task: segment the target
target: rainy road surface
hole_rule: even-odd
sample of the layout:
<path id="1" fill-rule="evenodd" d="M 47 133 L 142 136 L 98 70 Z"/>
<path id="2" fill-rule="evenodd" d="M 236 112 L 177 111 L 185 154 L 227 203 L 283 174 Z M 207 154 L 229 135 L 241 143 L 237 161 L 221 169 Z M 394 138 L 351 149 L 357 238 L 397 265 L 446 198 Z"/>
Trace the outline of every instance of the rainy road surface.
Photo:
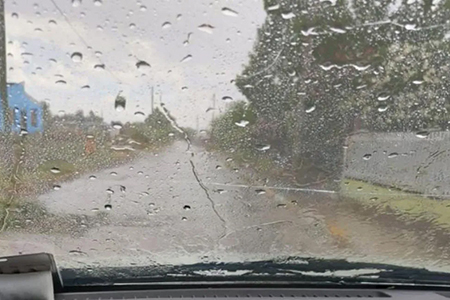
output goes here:
<path id="1" fill-rule="evenodd" d="M 193 145 L 188 152 L 186 142 L 179 141 L 159 154 L 147 154 L 131 163 L 84 176 L 73 181 L 62 184 L 61 189 L 39 196 L 38 200 L 51 212 L 63 216 L 86 215 L 92 217 L 106 213 L 108 222 L 89 224 L 82 234 L 40 234 L 4 232 L 0 241 L 0 249 L 3 253 L 12 254 L 45 251 L 54 253 L 59 264 L 66 267 L 147 265 L 157 263 L 185 264 L 208 260 L 217 261 L 234 261 L 271 259 L 283 256 L 346 258 L 354 260 L 393 263 L 418 266 L 425 265 L 438 269 L 448 269 L 446 247 L 433 247 L 430 241 L 424 242 L 424 236 L 413 228 L 398 228 L 394 231 L 389 224 L 383 225 L 366 216 L 359 216 L 353 211 L 340 205 L 337 195 L 325 193 L 286 192 L 282 189 L 265 188 L 265 194 L 248 185 L 250 175 L 243 170 L 231 170 L 225 167 L 225 157 L 207 152 L 199 147 Z"/>

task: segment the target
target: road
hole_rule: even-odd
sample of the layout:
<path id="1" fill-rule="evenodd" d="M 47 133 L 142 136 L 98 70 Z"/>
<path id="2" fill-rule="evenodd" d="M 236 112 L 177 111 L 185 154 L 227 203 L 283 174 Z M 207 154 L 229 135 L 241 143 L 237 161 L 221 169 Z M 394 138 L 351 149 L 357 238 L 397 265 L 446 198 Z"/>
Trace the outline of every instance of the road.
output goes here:
<path id="1" fill-rule="evenodd" d="M 78 226 L 84 228 L 83 232 L 48 233 L 33 233 L 33 230 L 16 232 L 12 231 L 3 232 L 0 241 L 0 251 L 6 255 L 44 251 L 54 253 L 59 264 L 64 267 L 124 266 L 158 264 L 185 264 L 203 261 L 236 261 L 270 259 L 286 256 L 341 258 L 362 261 L 392 263 L 450 270 L 446 247 L 439 246 L 429 235 L 424 241 L 424 233 L 411 226 L 399 227 L 392 231 L 392 225 L 369 216 L 359 215 L 357 211 L 343 204 L 337 195 L 321 191 L 308 192 L 287 190 L 279 187 L 265 187 L 264 192 L 248 183 L 258 181 L 255 176 L 244 170 L 226 168 L 226 157 L 208 152 L 198 146 L 191 146 L 188 151 L 185 141 L 179 141 L 159 153 L 148 153 L 129 164 L 85 175 L 75 180 L 61 184 L 61 188 L 39 196 L 37 200 L 51 213 L 71 220 L 80 215 L 90 221 Z M 31 223 L 38 227 L 42 220 L 37 216 Z"/>

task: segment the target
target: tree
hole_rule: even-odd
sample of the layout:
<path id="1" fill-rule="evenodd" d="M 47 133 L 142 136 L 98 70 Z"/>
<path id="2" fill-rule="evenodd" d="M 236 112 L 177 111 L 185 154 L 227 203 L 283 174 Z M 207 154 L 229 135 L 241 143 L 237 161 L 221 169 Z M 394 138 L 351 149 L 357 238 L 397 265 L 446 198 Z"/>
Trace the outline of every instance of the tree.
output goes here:
<path id="1" fill-rule="evenodd" d="M 361 120 L 365 129 L 373 131 L 401 131 L 420 130 L 438 126 L 443 129 L 447 129 L 449 119 L 448 72 L 450 65 L 450 44 L 446 36 L 446 23 L 450 16 L 449 1 L 417 1 L 411 4 L 402 0 L 400 7 L 395 0 L 378 1 L 364 0 L 353 1 L 347 0 L 323 1 L 310 0 L 300 1 L 284 1 L 266 0 L 264 4 L 267 12 L 266 21 L 258 31 L 256 43 L 244 71 L 237 77 L 236 84 L 255 110 L 259 118 L 282 129 L 283 143 L 280 147 L 294 165 L 302 165 L 306 159 L 333 177 L 340 177 L 345 139 L 354 129 L 355 120 Z"/>

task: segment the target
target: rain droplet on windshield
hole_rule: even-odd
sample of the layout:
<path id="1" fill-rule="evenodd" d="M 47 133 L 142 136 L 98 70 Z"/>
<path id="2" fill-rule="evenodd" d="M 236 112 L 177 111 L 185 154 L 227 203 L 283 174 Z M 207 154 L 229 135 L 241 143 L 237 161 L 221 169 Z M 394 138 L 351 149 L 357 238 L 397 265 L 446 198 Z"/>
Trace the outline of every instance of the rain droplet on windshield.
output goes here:
<path id="1" fill-rule="evenodd" d="M 427 137 L 428 137 L 429 133 L 425 131 L 419 131 L 421 132 L 417 132 L 416 135 L 417 137 L 423 139 Z"/>
<path id="2" fill-rule="evenodd" d="M 89 180 L 95 180 L 98 178 L 94 175 L 90 175 L 92 176 L 89 176 Z"/>
<path id="3" fill-rule="evenodd" d="M 388 106 L 386 105 L 379 105 L 377 108 L 378 112 L 385 112 L 388 108 Z"/>
<path id="4" fill-rule="evenodd" d="M 11 16 L 13 19 L 18 19 L 18 14 L 16 13 L 12 13 Z"/>
<path id="5" fill-rule="evenodd" d="M 101 0 L 94 0 L 94 5 L 97 6 L 101 6 L 103 4 Z"/>
<path id="6" fill-rule="evenodd" d="M 173 25 L 169 22 L 164 22 L 162 25 L 162 27 L 163 29 L 167 29 L 171 27 Z"/>
<path id="7" fill-rule="evenodd" d="M 77 62 L 81 62 L 83 57 L 81 53 L 79 52 L 74 52 L 71 56 L 72 61 Z"/>
<path id="8" fill-rule="evenodd" d="M 292 12 L 286 12 L 288 13 L 283 13 L 281 14 L 283 19 L 291 19 L 295 17 L 295 14 Z"/>
<path id="9" fill-rule="evenodd" d="M 80 0 L 72 0 L 72 6 L 75 7 L 79 7 L 80 6 L 82 1 Z"/>
<path id="10" fill-rule="evenodd" d="M 182 208 L 185 210 L 189 210 L 192 208 L 188 205 L 186 205 Z"/>
<path id="11" fill-rule="evenodd" d="M 270 149 L 271 147 L 270 145 L 266 144 L 259 144 L 261 145 L 257 145 L 256 148 L 259 151 L 266 151 Z"/>
<path id="12" fill-rule="evenodd" d="M 223 14 L 228 16 L 237 17 L 238 15 L 239 14 L 235 11 L 229 8 L 225 7 L 223 9 L 222 7 L 222 12 Z"/>
<path id="13" fill-rule="evenodd" d="M 137 69 L 144 72 L 149 70 L 151 67 L 152 66 L 148 63 L 144 61 L 138 61 L 136 64 Z"/>
<path id="14" fill-rule="evenodd" d="M 398 153 L 394 152 L 392 154 L 391 152 L 388 156 L 388 158 L 394 158 L 398 156 Z"/>
<path id="15" fill-rule="evenodd" d="M 313 113 L 311 112 L 315 111 L 316 107 L 317 106 L 313 105 L 309 107 L 304 111 L 307 113 Z"/>
<path id="16" fill-rule="evenodd" d="M 121 129 L 123 127 L 122 123 L 118 122 L 112 122 L 112 127 L 115 129 Z"/>
<path id="17" fill-rule="evenodd" d="M 61 186 L 59 185 L 54 185 L 53 188 L 53 190 L 60 190 L 61 188 Z"/>
<path id="18" fill-rule="evenodd" d="M 96 64 L 94 67 L 95 70 L 104 70 L 105 69 L 105 65 L 103 64 Z"/>
<path id="19" fill-rule="evenodd" d="M 223 99 L 221 100 L 226 101 L 233 101 L 233 98 L 230 96 L 225 96 L 221 98 Z"/>
<path id="20" fill-rule="evenodd" d="M 54 83 L 57 85 L 66 85 L 67 82 L 63 80 L 59 80 Z"/>
<path id="21" fill-rule="evenodd" d="M 114 194 L 114 191 L 110 188 L 109 187 L 106 191 L 107 194 Z"/>
<path id="22" fill-rule="evenodd" d="M 240 121 L 235 123 L 237 126 L 242 127 L 246 127 L 249 123 L 250 122 L 246 120 L 242 120 Z"/>
<path id="23" fill-rule="evenodd" d="M 50 169 L 50 172 L 54 174 L 59 174 L 61 172 L 59 168 L 55 167 L 54 167 Z"/>
<path id="24" fill-rule="evenodd" d="M 183 63 L 191 60 L 192 58 L 192 54 L 191 56 L 190 54 L 186 56 L 179 62 Z"/>
<path id="25" fill-rule="evenodd" d="M 119 95 L 116 97 L 115 104 L 115 110 L 119 112 L 124 111 L 126 106 L 126 98 Z"/>
<path id="26" fill-rule="evenodd" d="M 207 24 L 203 24 L 201 25 L 197 28 L 201 31 L 211 34 L 213 33 L 213 30 L 215 27 L 211 25 Z"/>
<path id="27" fill-rule="evenodd" d="M 370 154 L 365 154 L 363 157 L 364 160 L 368 160 L 373 156 Z"/>
<path id="28" fill-rule="evenodd" d="M 104 207 L 106 210 L 111 210 L 112 209 L 112 205 L 110 204 L 105 204 Z"/>
<path id="29" fill-rule="evenodd" d="M 267 192 L 263 189 L 259 189 L 255 190 L 255 191 L 257 195 L 262 195 L 266 193 Z"/>

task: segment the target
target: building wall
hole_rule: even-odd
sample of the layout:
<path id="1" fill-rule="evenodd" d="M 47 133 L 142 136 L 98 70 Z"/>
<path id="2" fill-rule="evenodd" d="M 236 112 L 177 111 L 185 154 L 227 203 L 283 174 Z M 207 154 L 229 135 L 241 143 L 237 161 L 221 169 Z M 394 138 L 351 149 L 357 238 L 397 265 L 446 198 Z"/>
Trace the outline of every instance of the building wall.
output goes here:
<path id="1" fill-rule="evenodd" d="M 38 103 L 34 102 L 30 96 L 25 91 L 24 86 L 21 82 L 17 84 L 8 84 L 7 88 L 9 104 L 9 108 L 13 121 L 10 128 L 15 132 L 19 132 L 23 126 L 30 134 L 37 132 L 43 132 L 43 114 L 42 107 Z M 4 131 L 3 112 L 3 107 L 0 107 L 0 131 Z"/>
<path id="2" fill-rule="evenodd" d="M 431 132 L 427 138 L 418 138 L 415 133 L 359 133 L 348 138 L 347 143 L 348 148 L 345 150 L 344 177 L 361 180 L 381 185 L 398 187 L 410 191 L 435 196 L 446 196 L 450 194 L 450 132 Z"/>

